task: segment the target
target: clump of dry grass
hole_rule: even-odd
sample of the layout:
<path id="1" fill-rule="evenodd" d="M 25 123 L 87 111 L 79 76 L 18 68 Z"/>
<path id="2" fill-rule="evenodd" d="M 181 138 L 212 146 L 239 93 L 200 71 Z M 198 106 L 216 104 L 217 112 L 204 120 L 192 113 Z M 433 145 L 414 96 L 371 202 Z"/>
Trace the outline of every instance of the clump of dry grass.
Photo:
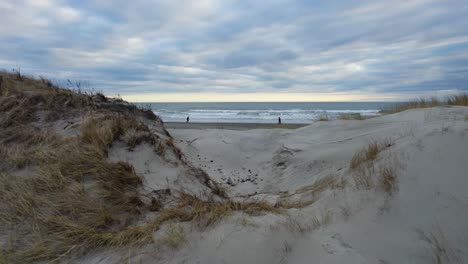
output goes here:
<path id="1" fill-rule="evenodd" d="M 397 175 L 394 167 L 388 166 L 384 166 L 380 171 L 380 185 L 384 191 L 390 195 L 392 195 L 395 190 L 397 185 L 396 186 Z"/>
<path id="2" fill-rule="evenodd" d="M 375 171 L 373 167 L 360 167 L 359 169 L 352 172 L 352 176 L 357 189 L 366 190 L 370 190 L 374 188 L 375 186 L 374 180 L 373 176 Z"/>
<path id="3" fill-rule="evenodd" d="M 32 126 L 22 125 L 17 126 L 11 126 L 0 130 L 0 158 L 3 162 L 4 169 L 13 168 L 22 169 L 33 163 L 35 156 L 43 150 L 43 146 L 48 145 L 52 146 L 57 144 L 57 136 L 49 129 L 39 129 Z M 0 161 L 0 166 L 2 165 Z"/>
<path id="4" fill-rule="evenodd" d="M 204 200 L 194 195 L 185 193 L 181 193 L 179 198 L 177 207 L 172 209 L 174 213 L 178 214 L 180 219 L 187 221 L 194 221 L 199 227 L 205 227 L 217 223 L 224 218 L 236 211 L 241 211 L 251 215 L 258 214 L 264 212 L 269 212 L 278 213 L 282 212 L 281 208 L 278 208 L 264 201 L 252 201 L 238 202 L 230 200 L 216 201 L 211 199 L 209 200 Z"/>
<path id="5" fill-rule="evenodd" d="M 397 104 L 390 108 L 380 111 L 383 113 L 395 113 L 400 112 L 411 109 L 422 108 L 426 108 L 447 105 L 451 105 L 468 106 L 468 94 L 462 93 L 457 95 L 449 96 L 443 100 L 438 99 L 434 97 L 430 98 L 421 98 L 417 100 L 414 100 Z"/>
<path id="6" fill-rule="evenodd" d="M 468 93 L 463 93 L 465 94 L 462 94 L 450 96 L 447 99 L 447 104 L 449 105 L 453 105 L 468 106 Z"/>
<path id="7" fill-rule="evenodd" d="M 375 140 L 371 141 L 367 146 L 355 153 L 350 162 L 350 170 L 354 170 L 360 167 L 365 164 L 375 160 L 380 152 L 385 149 L 392 146 L 394 144 L 393 141 L 388 138 L 380 141 Z"/>
<path id="8" fill-rule="evenodd" d="M 151 133 L 148 127 L 141 122 L 137 120 L 135 116 L 126 115 L 122 115 L 108 115 L 100 117 L 89 117 L 81 127 L 81 136 L 84 142 L 91 144 L 97 147 L 97 148 L 105 150 L 106 148 L 111 146 L 113 142 L 121 138 L 124 138 L 130 151 L 131 149 L 145 141 L 146 141 L 152 144 L 156 142 L 157 137 Z"/>
<path id="9" fill-rule="evenodd" d="M 359 189 L 370 190 L 377 187 L 381 189 L 391 196 L 397 188 L 397 171 L 396 164 L 390 164 L 388 161 L 387 164 L 376 164 L 379 153 L 385 149 L 390 147 L 394 144 L 392 140 L 388 139 L 385 139 L 380 141 L 374 140 L 370 142 L 367 146 L 357 152 L 350 161 L 350 171 L 356 186 Z"/>
<path id="10" fill-rule="evenodd" d="M 342 189 L 347 185 L 345 180 L 334 175 L 331 174 L 317 180 L 311 185 L 304 186 L 291 193 L 282 194 L 280 200 L 276 204 L 277 207 L 282 208 L 303 208 L 308 206 L 316 201 L 320 195 L 322 193 L 327 190 Z M 306 198 L 302 197 L 298 200 L 293 200 L 290 198 L 300 195 L 304 196 L 305 193 Z"/>

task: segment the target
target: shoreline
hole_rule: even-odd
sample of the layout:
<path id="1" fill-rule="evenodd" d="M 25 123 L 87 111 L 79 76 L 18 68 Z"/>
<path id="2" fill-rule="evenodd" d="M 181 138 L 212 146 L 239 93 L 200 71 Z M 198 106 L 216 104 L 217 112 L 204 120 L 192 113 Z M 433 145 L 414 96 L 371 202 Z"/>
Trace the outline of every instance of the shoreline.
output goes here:
<path id="1" fill-rule="evenodd" d="M 260 123 L 204 123 L 196 122 L 192 123 L 178 122 L 164 122 L 165 127 L 168 129 L 216 129 L 239 130 L 264 129 L 295 129 L 306 126 L 311 124 L 284 124 Z"/>

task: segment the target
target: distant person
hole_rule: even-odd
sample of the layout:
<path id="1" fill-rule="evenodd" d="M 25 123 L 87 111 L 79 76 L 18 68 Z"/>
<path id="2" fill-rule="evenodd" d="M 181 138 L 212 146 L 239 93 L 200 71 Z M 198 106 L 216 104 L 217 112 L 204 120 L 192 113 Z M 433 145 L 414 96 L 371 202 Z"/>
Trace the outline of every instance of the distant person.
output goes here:
<path id="1" fill-rule="evenodd" d="M 281 124 L 281 117 L 278 117 L 278 124 L 282 125 Z"/>
<path id="2" fill-rule="evenodd" d="M 189 123 L 189 116 L 187 116 L 186 121 L 186 123 Z"/>

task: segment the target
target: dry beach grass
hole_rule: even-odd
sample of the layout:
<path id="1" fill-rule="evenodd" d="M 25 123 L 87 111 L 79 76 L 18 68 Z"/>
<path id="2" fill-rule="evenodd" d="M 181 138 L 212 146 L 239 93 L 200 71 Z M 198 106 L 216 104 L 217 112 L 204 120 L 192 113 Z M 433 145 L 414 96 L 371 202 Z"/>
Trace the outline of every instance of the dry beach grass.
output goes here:
<path id="1" fill-rule="evenodd" d="M 441 106 L 468 106 L 468 93 L 461 93 L 460 94 L 449 96 L 442 100 L 434 97 L 430 98 L 422 98 L 401 103 L 397 104 L 391 108 L 382 110 L 381 112 L 386 114 L 391 113 L 396 113 L 411 109 L 423 108 L 427 108 Z"/>

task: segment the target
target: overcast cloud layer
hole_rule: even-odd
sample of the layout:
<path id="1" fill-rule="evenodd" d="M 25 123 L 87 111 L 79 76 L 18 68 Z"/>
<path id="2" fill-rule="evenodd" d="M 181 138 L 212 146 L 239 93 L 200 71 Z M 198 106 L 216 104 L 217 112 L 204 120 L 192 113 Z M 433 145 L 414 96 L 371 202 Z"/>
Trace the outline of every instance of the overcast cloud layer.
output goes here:
<path id="1" fill-rule="evenodd" d="M 446 90 L 468 91 L 468 1 L 294 1 L 290 0 L 256 1 L 215 1 L 209 0 L 187 1 L 106 0 L 84 1 L 37 0 L 19 1 L 0 0 L 0 68 L 8 69 L 20 67 L 23 72 L 62 79 L 79 79 L 89 81 L 93 86 L 107 94 L 142 95 L 150 93 L 326 93 L 399 94 L 403 96 Z"/>

